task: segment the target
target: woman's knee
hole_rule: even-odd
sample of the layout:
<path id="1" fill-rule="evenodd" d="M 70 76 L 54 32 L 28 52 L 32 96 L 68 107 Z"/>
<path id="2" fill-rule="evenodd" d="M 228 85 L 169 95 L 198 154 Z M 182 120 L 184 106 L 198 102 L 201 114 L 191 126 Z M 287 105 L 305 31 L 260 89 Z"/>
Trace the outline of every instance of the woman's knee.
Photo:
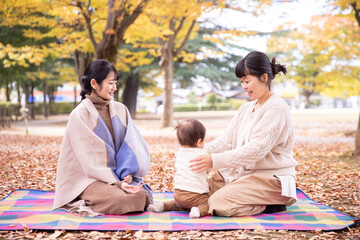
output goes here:
<path id="1" fill-rule="evenodd" d="M 216 192 L 210 196 L 208 200 L 208 202 L 209 206 L 210 206 L 215 209 L 215 208 L 219 208 L 221 205 L 221 207 L 225 205 L 225 200 L 223 195 L 221 194 L 217 194 L 217 192 Z"/>
<path id="2" fill-rule="evenodd" d="M 131 212 L 141 212 L 145 210 L 146 208 L 150 203 L 150 198 L 146 192 L 145 191 L 141 191 L 141 192 L 134 194 L 124 194 L 117 192 L 109 202 L 108 208 L 107 209 L 106 214 L 114 214 L 119 215 Z"/>
<path id="3" fill-rule="evenodd" d="M 225 194 L 223 194 L 220 192 L 216 192 L 212 195 L 211 195 L 208 202 L 209 202 L 209 214 L 212 215 L 230 217 L 228 216 L 233 216 L 235 213 L 236 204 L 233 203 L 233 202 L 226 198 Z"/>
<path id="4" fill-rule="evenodd" d="M 132 206 L 135 208 L 140 208 L 144 207 L 145 208 L 149 205 L 150 201 L 150 197 L 148 196 L 147 192 L 143 191 L 138 192 L 140 193 L 132 194 L 126 194 L 126 196 L 124 200 L 126 205 L 131 206 Z"/>

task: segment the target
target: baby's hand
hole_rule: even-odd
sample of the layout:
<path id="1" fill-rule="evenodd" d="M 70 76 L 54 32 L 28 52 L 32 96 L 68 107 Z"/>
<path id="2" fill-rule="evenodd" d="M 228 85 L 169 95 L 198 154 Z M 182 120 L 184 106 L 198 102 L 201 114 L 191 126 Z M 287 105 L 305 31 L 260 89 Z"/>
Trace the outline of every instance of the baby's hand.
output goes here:
<path id="1" fill-rule="evenodd" d="M 130 175 L 128 175 L 124 177 L 124 181 L 129 184 L 131 184 L 132 180 L 132 176 Z"/>

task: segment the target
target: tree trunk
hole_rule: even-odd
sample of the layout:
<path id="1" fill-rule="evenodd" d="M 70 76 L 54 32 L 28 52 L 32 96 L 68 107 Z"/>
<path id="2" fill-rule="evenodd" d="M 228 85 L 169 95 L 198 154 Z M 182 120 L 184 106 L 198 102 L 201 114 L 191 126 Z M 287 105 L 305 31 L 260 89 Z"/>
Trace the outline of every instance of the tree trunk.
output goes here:
<path id="1" fill-rule="evenodd" d="M 75 68 L 78 78 L 80 85 L 81 83 L 81 78 L 84 74 L 86 67 L 89 65 L 93 58 L 93 53 L 87 52 L 82 52 L 78 50 L 76 50 L 74 59 L 75 61 Z"/>
<path id="2" fill-rule="evenodd" d="M 10 95 L 11 91 L 11 87 L 10 87 L 8 79 L 5 80 L 6 92 L 6 101 L 9 102 L 11 101 Z"/>
<path id="3" fill-rule="evenodd" d="M 355 149 L 354 154 L 356 155 L 360 155 L 360 113 L 359 115 L 358 124 L 356 133 L 355 142 Z M 351 4 L 355 12 L 355 17 L 357 21 L 359 28 L 360 26 L 360 9 L 356 2 L 354 2 Z"/>
<path id="4" fill-rule="evenodd" d="M 31 119 L 34 120 L 35 118 L 35 112 L 34 97 L 34 89 L 35 87 L 33 82 L 31 82 L 31 106 L 32 104 L 31 109 Z"/>
<path id="5" fill-rule="evenodd" d="M 57 112 L 52 108 L 52 104 L 53 106 L 55 95 L 54 97 L 55 90 L 55 86 L 53 85 L 48 85 L 47 88 L 47 94 L 49 99 L 48 104 L 48 111 L 49 115 L 57 114 Z"/>
<path id="6" fill-rule="evenodd" d="M 355 149 L 354 154 L 356 155 L 360 155 L 360 112 L 359 115 L 358 124 L 357 128 L 355 140 Z"/>
<path id="7" fill-rule="evenodd" d="M 79 83 L 81 84 L 81 78 L 84 74 L 85 71 L 87 67 L 91 62 L 93 58 L 94 54 L 89 52 L 82 52 L 78 50 L 76 50 L 74 59 L 75 61 L 75 68 L 78 78 Z M 76 89 L 76 84 L 74 87 L 74 108 L 75 108 L 77 104 L 76 101 L 77 96 Z"/>
<path id="8" fill-rule="evenodd" d="M 127 9 L 122 6 L 124 8 L 117 8 L 115 0 L 108 0 L 108 10 L 105 30 L 104 30 L 102 38 L 100 42 L 96 43 L 92 30 L 91 25 L 91 20 L 88 16 L 84 16 L 87 23 L 87 27 L 89 34 L 90 39 L 94 47 L 96 54 L 96 59 L 105 59 L 115 65 L 116 61 L 117 51 L 124 42 L 124 35 L 127 30 L 134 22 L 142 12 L 148 1 L 149 0 L 143 0 L 139 2 L 131 12 Z"/>
<path id="9" fill-rule="evenodd" d="M 118 48 L 113 39 L 114 38 L 116 37 L 114 35 L 110 35 L 109 37 L 108 35 L 108 42 L 105 43 L 107 44 L 101 45 L 100 44 L 96 50 L 96 58 L 99 59 L 105 59 L 114 65 L 115 65 L 116 61 L 117 51 Z"/>
<path id="10" fill-rule="evenodd" d="M 355 17 L 359 27 L 360 27 L 360 6 L 357 6 L 357 4 L 354 0 L 352 4 L 351 2 L 351 6 L 352 6 L 355 13 Z"/>
<path id="11" fill-rule="evenodd" d="M 116 91 L 115 90 L 113 97 L 114 95 L 114 101 L 119 101 L 119 89 L 118 87 Z"/>
<path id="12" fill-rule="evenodd" d="M 22 86 L 24 94 L 25 94 L 25 104 L 28 105 L 29 103 L 29 95 L 30 97 L 29 85 L 26 83 L 25 82 Z"/>
<path id="13" fill-rule="evenodd" d="M 106 26 L 103 32 L 102 39 L 97 43 L 94 36 L 93 32 L 92 25 L 91 13 L 89 9 L 84 10 L 80 2 L 77 2 L 77 6 L 82 10 L 89 36 L 91 42 L 94 48 L 96 56 L 96 59 L 106 59 L 115 66 L 116 62 L 117 51 L 124 42 L 124 35 L 127 30 L 134 22 L 139 16 L 148 2 L 148 0 L 142 0 L 137 3 L 137 5 L 133 5 L 132 12 L 128 12 L 130 8 L 125 7 L 126 4 L 121 3 L 119 8 L 115 0 L 108 0 L 108 11 L 106 19 Z M 114 94 L 114 98 L 117 102 L 119 98 L 118 90 Z"/>
<path id="14" fill-rule="evenodd" d="M 47 85 L 46 81 L 43 81 L 43 114 L 46 120 L 48 117 L 48 111 L 46 101 Z"/>
<path id="15" fill-rule="evenodd" d="M 137 97 L 140 79 L 140 77 L 139 73 L 135 73 L 128 76 L 126 80 L 125 87 L 122 95 L 123 103 L 128 109 L 130 113 L 132 118 L 135 119 L 136 117 L 136 113 Z"/>
<path id="16" fill-rule="evenodd" d="M 55 94 L 54 96 L 55 90 L 55 86 L 53 85 L 48 85 L 47 88 L 47 93 L 49 100 L 49 104 L 50 106 L 53 102 L 54 103 Z"/>
<path id="17" fill-rule="evenodd" d="M 77 105 L 77 100 L 76 102 L 77 94 L 77 86 L 75 83 L 74 88 L 74 109 Z"/>
<path id="18" fill-rule="evenodd" d="M 162 125 L 163 127 L 167 127 L 171 126 L 173 118 L 173 101 L 172 97 L 173 97 L 172 93 L 173 73 L 173 59 L 172 52 L 170 49 L 167 53 L 168 55 L 166 60 L 162 62 L 161 66 L 163 78 L 164 80 L 164 110 L 163 114 Z"/>
<path id="19" fill-rule="evenodd" d="M 21 94 L 20 85 L 20 81 L 19 79 L 16 83 L 17 87 L 17 92 L 18 104 L 21 105 Z"/>
<path id="20" fill-rule="evenodd" d="M 310 107 L 310 95 L 308 94 L 304 94 L 305 98 L 305 109 L 311 108 Z"/>

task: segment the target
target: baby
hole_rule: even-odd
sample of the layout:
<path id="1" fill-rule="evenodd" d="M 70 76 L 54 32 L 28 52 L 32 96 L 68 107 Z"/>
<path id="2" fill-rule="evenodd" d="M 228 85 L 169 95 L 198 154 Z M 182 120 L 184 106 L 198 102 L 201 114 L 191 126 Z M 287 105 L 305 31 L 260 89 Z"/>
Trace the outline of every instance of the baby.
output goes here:
<path id="1" fill-rule="evenodd" d="M 208 215 L 209 206 L 208 205 L 208 200 L 209 186 L 207 180 L 207 173 L 205 172 L 197 173 L 189 169 L 189 161 L 201 155 L 208 154 L 203 148 L 206 129 L 200 122 L 194 119 L 190 119 L 178 124 L 175 128 L 177 131 L 177 137 L 181 147 L 177 153 L 175 165 L 176 171 L 174 179 L 174 200 L 163 203 L 155 203 L 148 206 L 147 210 L 153 212 L 190 210 L 189 216 L 192 218 L 196 218 Z"/>

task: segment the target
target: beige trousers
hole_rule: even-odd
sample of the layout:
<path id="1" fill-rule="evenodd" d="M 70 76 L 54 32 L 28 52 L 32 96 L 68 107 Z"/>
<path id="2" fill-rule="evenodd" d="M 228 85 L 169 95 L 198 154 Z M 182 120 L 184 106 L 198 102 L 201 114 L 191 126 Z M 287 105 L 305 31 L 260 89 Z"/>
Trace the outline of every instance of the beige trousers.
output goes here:
<path id="1" fill-rule="evenodd" d="M 84 200 L 86 203 L 94 212 L 101 213 L 108 215 L 119 215 L 131 212 L 141 212 L 145 210 L 150 203 L 150 198 L 146 192 L 142 191 L 136 194 L 129 194 L 124 191 L 118 187 L 114 185 L 110 185 L 104 182 L 96 181 L 91 184 L 81 193 L 79 197 Z"/>
<path id="2" fill-rule="evenodd" d="M 200 212 L 200 216 L 207 216 L 209 208 L 208 203 L 208 199 L 209 197 L 207 193 L 201 194 L 183 190 L 178 189 L 174 189 L 174 199 L 173 201 L 169 201 L 164 203 L 164 211 L 187 211 L 191 209 L 193 207 L 198 207 L 198 208 Z"/>
<path id="3" fill-rule="evenodd" d="M 201 217 L 209 215 L 209 207 L 208 202 L 209 196 L 211 196 L 215 191 L 219 189 L 225 185 L 223 178 L 217 171 L 212 177 L 208 179 L 209 189 L 208 193 L 201 194 L 183 190 L 177 189 L 174 190 L 174 201 L 169 201 L 164 203 L 164 211 L 189 211 L 193 207 L 198 207 Z"/>
<path id="4" fill-rule="evenodd" d="M 272 175 L 261 173 L 255 173 L 244 176 L 224 186 L 213 193 L 209 199 L 209 214 L 219 216 L 242 216 L 259 214 L 264 211 L 267 205 L 284 205 L 291 199 L 281 195 L 281 183 L 279 179 Z M 220 174 L 216 175 L 213 177 L 219 178 Z M 220 186 L 218 183 L 216 187 Z"/>

